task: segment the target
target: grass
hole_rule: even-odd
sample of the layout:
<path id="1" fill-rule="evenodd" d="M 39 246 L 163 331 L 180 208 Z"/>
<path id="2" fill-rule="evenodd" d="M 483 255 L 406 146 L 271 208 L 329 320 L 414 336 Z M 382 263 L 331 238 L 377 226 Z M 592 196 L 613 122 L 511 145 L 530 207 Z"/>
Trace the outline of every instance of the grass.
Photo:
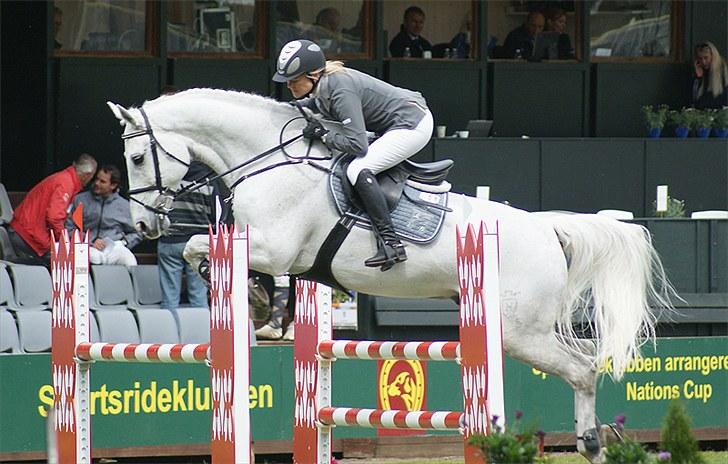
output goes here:
<path id="1" fill-rule="evenodd" d="M 439 459 L 377 459 L 370 462 L 385 464 L 463 464 L 462 458 L 441 458 Z M 549 458 L 549 464 L 587 464 L 587 460 L 577 453 L 546 453 Z M 716 452 L 712 451 L 702 452 L 706 464 L 723 464 L 728 463 L 728 451 L 724 451 Z M 338 462 L 344 464 L 362 463 L 364 461 L 357 459 L 343 459 Z"/>

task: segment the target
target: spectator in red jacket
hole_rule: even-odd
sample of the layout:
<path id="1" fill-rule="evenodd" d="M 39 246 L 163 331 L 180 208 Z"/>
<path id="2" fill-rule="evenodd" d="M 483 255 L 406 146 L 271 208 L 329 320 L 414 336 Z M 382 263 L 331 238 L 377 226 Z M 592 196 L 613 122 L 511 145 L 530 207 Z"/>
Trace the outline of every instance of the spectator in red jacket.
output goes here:
<path id="1" fill-rule="evenodd" d="M 94 177 L 97 167 L 97 161 L 90 155 L 85 153 L 78 156 L 71 166 L 47 177 L 31 189 L 15 211 L 8 230 L 12 244 L 20 261 L 31 264 L 39 264 L 48 265 L 50 260 L 51 230 L 58 238 L 64 229 L 69 207 L 74 196 Z"/>

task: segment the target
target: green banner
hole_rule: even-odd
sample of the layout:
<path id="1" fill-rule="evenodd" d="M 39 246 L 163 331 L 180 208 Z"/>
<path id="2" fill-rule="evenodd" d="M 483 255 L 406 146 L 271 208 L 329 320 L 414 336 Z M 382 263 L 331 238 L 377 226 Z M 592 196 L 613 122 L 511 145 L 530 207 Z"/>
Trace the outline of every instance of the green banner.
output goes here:
<path id="1" fill-rule="evenodd" d="M 106 448 L 207 444 L 210 436 L 210 411 L 209 370 L 203 365 L 97 363 L 91 368 L 93 447 Z M 728 427 L 728 337 L 705 337 L 701 338 L 659 339 L 656 351 L 650 346 L 643 348 L 643 357 L 633 365 L 620 383 L 615 383 L 605 374 L 598 385 L 597 412 L 602 422 L 610 422 L 616 414 L 626 414 L 628 429 L 659 429 L 668 400 L 678 398 L 685 402 L 695 427 Z M 53 396 L 50 374 L 50 355 L 0 355 L 0 453 L 44 450 L 44 418 Z M 254 441 L 292 440 L 293 384 L 292 346 L 255 346 L 251 351 L 250 410 Z M 505 367 L 505 400 L 509 419 L 517 409 L 524 412 L 524 420 L 535 423 L 546 432 L 573 431 L 573 392 L 561 379 L 544 374 L 507 357 Z M 334 363 L 334 406 L 377 408 L 377 390 L 405 394 L 397 385 L 380 385 L 376 362 L 340 360 Z M 426 410 L 462 410 L 462 400 L 459 367 L 455 363 L 429 362 L 425 368 Z M 375 429 L 338 427 L 334 431 L 335 437 L 375 437 Z"/>

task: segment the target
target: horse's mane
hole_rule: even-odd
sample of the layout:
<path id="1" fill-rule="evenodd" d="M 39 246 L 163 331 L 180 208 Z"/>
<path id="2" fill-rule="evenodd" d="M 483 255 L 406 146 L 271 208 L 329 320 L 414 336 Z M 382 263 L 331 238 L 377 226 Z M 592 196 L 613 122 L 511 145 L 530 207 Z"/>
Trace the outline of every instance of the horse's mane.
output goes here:
<path id="1" fill-rule="evenodd" d="M 145 102 L 143 106 L 151 108 L 171 103 L 177 103 L 184 99 L 197 98 L 208 100 L 215 100 L 224 104 L 233 104 L 243 106 L 249 110 L 258 108 L 283 114 L 290 115 L 292 107 L 271 98 L 252 93 L 209 88 L 195 88 L 176 93 L 161 96 L 153 100 Z"/>

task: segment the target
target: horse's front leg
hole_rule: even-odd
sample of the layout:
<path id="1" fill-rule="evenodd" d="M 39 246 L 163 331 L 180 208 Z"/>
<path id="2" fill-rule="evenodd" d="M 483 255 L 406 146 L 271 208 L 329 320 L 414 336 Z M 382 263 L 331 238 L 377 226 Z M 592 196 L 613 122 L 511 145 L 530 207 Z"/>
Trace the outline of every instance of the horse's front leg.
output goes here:
<path id="1" fill-rule="evenodd" d="M 189 263 L 193 270 L 199 274 L 203 279 L 205 281 L 209 283 L 210 279 L 209 270 L 209 235 L 198 234 L 191 237 L 188 241 L 183 252 L 183 258 Z"/>

